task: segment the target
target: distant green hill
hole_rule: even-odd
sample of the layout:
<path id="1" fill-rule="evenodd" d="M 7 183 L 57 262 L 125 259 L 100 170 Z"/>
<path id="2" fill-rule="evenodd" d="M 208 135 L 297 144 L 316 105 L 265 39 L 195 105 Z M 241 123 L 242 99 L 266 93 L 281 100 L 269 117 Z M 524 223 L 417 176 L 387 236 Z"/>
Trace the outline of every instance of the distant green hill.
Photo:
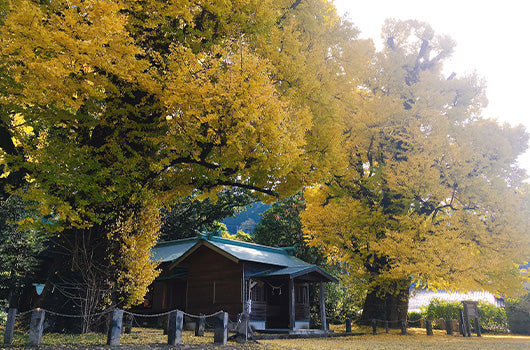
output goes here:
<path id="1" fill-rule="evenodd" d="M 271 207 L 270 205 L 258 202 L 247 207 L 247 209 L 234 217 L 230 217 L 223 220 L 222 222 L 226 225 L 228 230 L 231 234 L 235 234 L 239 229 L 247 233 L 251 233 L 256 225 L 256 224 L 260 222 L 262 218 L 260 214 L 264 212 Z"/>

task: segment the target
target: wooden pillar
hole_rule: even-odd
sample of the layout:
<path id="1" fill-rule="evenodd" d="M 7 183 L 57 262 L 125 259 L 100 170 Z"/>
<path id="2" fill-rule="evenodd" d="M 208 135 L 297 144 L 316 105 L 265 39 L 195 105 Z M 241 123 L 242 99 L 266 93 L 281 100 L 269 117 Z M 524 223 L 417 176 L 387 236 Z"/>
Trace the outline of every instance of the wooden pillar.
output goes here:
<path id="1" fill-rule="evenodd" d="M 289 302 L 289 329 L 293 330 L 295 327 L 295 298 L 294 281 L 293 279 L 289 279 L 289 286 L 288 290 Z"/>
<path id="2" fill-rule="evenodd" d="M 123 310 L 118 309 L 114 309 L 108 331 L 107 345 L 116 346 L 120 345 L 120 339 L 122 326 L 123 316 Z"/>
<path id="3" fill-rule="evenodd" d="M 173 346 L 178 344 L 182 344 L 183 320 L 184 315 L 182 311 L 177 310 L 172 312 L 169 314 L 168 331 L 168 345 Z"/>
<path id="4" fill-rule="evenodd" d="M 215 316 L 215 322 L 214 343 L 217 344 L 225 345 L 227 344 L 228 336 L 228 314 L 227 312 L 223 312 L 218 314 Z"/>
<path id="5" fill-rule="evenodd" d="M 32 313 L 30 324 L 29 335 L 29 346 L 38 346 L 41 344 L 44 325 L 45 311 L 41 309 L 35 309 Z"/>
<path id="6" fill-rule="evenodd" d="M 325 298 L 324 283 L 320 281 L 320 312 L 321 320 L 322 330 L 327 331 L 327 322 L 326 317 L 325 302 Z"/>
<path id="7" fill-rule="evenodd" d="M 4 344 L 11 344 L 13 340 L 13 336 L 17 310 L 16 308 L 9 308 L 6 323 L 6 325 L 4 337 Z"/>

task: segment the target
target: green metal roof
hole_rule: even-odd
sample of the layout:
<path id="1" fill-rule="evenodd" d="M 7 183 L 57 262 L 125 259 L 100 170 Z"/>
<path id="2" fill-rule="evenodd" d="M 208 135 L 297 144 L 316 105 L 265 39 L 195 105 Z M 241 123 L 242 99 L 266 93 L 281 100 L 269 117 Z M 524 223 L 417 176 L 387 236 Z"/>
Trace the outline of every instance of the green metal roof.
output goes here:
<path id="1" fill-rule="evenodd" d="M 162 242 L 156 245 L 152 250 L 153 256 L 153 260 L 160 262 L 170 262 L 175 260 L 179 258 L 198 242 L 198 238 L 191 238 L 187 239 L 178 240 L 174 241 Z"/>
<path id="2" fill-rule="evenodd" d="M 277 266 L 278 268 L 267 271 L 268 275 L 263 273 L 260 277 L 273 276 L 284 276 L 288 275 L 292 278 L 297 277 L 303 274 L 315 273 L 327 280 L 337 282 L 335 278 L 317 266 L 310 264 L 291 255 L 284 249 L 228 239 L 216 236 L 211 236 L 201 235 L 200 237 L 164 242 L 157 244 L 153 249 L 153 259 L 160 262 L 174 262 L 174 266 L 198 248 L 203 245 L 215 250 L 221 251 L 223 254 L 236 261 L 244 261 L 253 262 Z"/>
<path id="3" fill-rule="evenodd" d="M 251 243 L 233 240 L 215 236 L 212 237 L 202 236 L 201 237 L 191 238 L 159 243 L 153 249 L 153 259 L 160 262 L 169 262 L 177 260 L 201 242 L 206 242 L 220 249 L 238 260 L 256 262 L 285 267 L 292 266 L 311 266 L 311 265 L 291 255 L 285 250 L 281 248 L 277 248 Z"/>
<path id="4" fill-rule="evenodd" d="M 275 277 L 286 276 L 290 278 L 294 278 L 302 276 L 311 274 L 322 280 L 326 280 L 332 282 L 339 282 L 336 278 L 325 271 L 319 267 L 315 265 L 306 265 L 300 266 L 287 267 L 280 269 L 273 269 L 257 273 L 252 275 L 252 277 Z"/>
<path id="5" fill-rule="evenodd" d="M 309 266 L 311 265 L 291 255 L 286 251 L 284 249 L 265 246 L 244 242 L 231 240 L 218 237 L 213 237 L 209 242 L 220 249 L 240 260 L 267 264 L 285 267 L 292 266 L 298 266 L 302 265 Z"/>

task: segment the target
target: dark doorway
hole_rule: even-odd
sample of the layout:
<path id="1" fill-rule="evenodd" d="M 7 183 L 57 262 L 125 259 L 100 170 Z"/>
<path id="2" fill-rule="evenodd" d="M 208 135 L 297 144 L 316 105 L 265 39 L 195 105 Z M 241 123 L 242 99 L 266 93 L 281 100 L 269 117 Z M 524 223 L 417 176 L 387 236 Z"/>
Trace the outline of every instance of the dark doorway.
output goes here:
<path id="1" fill-rule="evenodd" d="M 282 282 L 274 282 L 266 284 L 267 300 L 267 307 L 266 328 L 275 329 L 288 328 L 289 324 L 289 310 L 288 283 L 284 281 Z"/>

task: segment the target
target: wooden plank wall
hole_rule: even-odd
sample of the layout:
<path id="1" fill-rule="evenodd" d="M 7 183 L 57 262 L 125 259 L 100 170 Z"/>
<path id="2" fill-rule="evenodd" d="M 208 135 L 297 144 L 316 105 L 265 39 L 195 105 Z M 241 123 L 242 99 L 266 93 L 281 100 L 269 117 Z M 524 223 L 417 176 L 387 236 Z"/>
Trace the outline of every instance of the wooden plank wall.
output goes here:
<path id="1" fill-rule="evenodd" d="M 187 293 L 186 312 L 194 314 L 209 314 L 221 310 L 228 312 L 233 317 L 242 311 L 242 281 L 243 273 L 242 266 L 227 258 L 205 247 L 200 247 L 185 260 L 181 265 L 188 267 L 189 271 L 188 276 Z"/>

